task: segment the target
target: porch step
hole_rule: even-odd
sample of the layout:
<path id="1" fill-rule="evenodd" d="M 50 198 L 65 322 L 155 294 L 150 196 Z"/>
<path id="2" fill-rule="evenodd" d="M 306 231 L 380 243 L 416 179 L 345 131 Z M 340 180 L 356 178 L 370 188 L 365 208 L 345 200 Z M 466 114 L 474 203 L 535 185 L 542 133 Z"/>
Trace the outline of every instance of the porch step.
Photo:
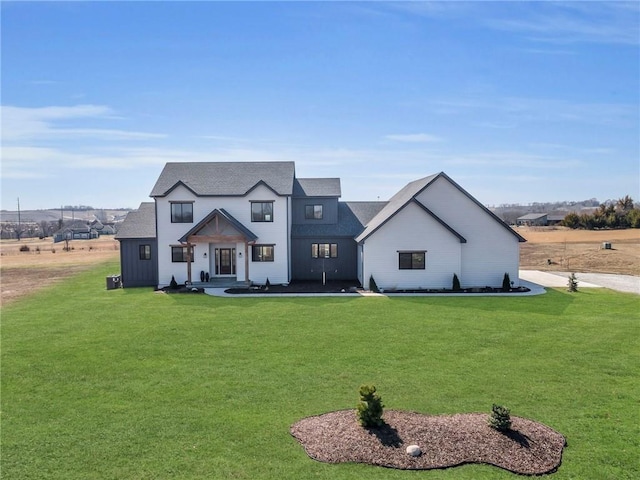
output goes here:
<path id="1" fill-rule="evenodd" d="M 210 278 L 209 282 L 192 282 L 192 286 L 198 288 L 242 288 L 250 286 L 250 282 L 240 281 L 234 277 L 232 278 Z"/>

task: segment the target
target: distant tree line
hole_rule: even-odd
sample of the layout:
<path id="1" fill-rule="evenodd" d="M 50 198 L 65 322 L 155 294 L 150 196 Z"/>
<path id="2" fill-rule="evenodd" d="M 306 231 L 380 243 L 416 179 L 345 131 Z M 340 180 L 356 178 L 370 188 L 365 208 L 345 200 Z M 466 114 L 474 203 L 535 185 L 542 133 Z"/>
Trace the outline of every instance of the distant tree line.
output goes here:
<path id="1" fill-rule="evenodd" d="M 604 203 L 600 205 L 596 211 L 590 214 L 586 213 L 580 214 L 574 212 L 567 214 L 561 224 L 572 229 L 586 229 L 590 230 L 597 229 L 640 228 L 640 209 L 636 207 L 632 198 L 628 195 L 614 202 Z"/>

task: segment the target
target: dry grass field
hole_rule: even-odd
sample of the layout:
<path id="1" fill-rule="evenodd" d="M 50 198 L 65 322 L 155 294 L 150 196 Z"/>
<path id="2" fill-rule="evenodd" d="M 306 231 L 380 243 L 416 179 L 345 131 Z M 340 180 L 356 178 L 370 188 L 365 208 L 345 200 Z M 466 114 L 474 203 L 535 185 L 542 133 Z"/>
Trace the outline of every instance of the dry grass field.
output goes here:
<path id="1" fill-rule="evenodd" d="M 562 227 L 520 227 L 516 230 L 528 241 L 521 245 L 521 268 L 534 270 L 612 273 L 640 275 L 640 229 L 601 231 L 570 230 Z M 111 238 L 91 240 L 75 240 L 70 242 L 70 252 L 63 251 L 64 243 L 53 244 L 51 240 L 28 239 L 19 242 L 6 240 L 0 241 L 0 306 L 28 294 L 36 289 L 43 288 L 98 263 L 119 258 L 119 242 Z M 603 242 L 611 242 L 612 250 L 606 250 L 602 248 Z M 29 246 L 29 252 L 20 252 L 21 245 Z"/>
<path id="2" fill-rule="evenodd" d="M 520 268 L 527 269 L 549 271 L 562 271 L 623 274 L 640 276 L 640 229 L 610 230 L 600 231 L 571 230 L 564 227 L 518 227 L 516 231 L 528 241 L 520 245 Z M 610 250 L 603 248 L 603 242 L 610 242 L 612 247 Z"/>
<path id="3" fill-rule="evenodd" d="M 100 239 L 90 240 L 75 240 L 69 242 L 70 251 L 64 251 L 65 242 L 54 244 L 51 239 L 26 239 L 19 242 L 15 240 L 0 240 L 0 305 L 29 294 L 33 291 L 53 284 L 94 265 L 109 260 L 117 260 L 119 256 L 119 242 L 110 237 Z M 30 248 L 28 252 L 19 251 L 24 244 Z"/>

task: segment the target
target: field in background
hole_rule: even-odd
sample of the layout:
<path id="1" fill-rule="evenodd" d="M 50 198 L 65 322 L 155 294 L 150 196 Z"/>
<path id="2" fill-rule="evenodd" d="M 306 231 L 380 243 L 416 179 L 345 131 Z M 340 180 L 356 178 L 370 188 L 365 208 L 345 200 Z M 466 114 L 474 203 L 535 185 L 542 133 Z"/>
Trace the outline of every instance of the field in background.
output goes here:
<path id="1" fill-rule="evenodd" d="M 520 245 L 520 269 L 551 271 L 568 271 L 588 273 L 610 273 L 640 276 L 640 229 L 610 230 L 597 231 L 573 230 L 562 227 L 519 227 L 515 230 L 528 241 Z M 609 242 L 613 247 L 609 250 L 603 248 L 603 242 Z"/>
<path id="2" fill-rule="evenodd" d="M 574 230 L 550 227 L 519 227 L 516 231 L 528 240 L 521 245 L 521 269 L 626 274 L 640 276 L 640 229 L 597 231 Z M 51 239 L 29 239 L 18 242 L 14 240 L 0 240 L 0 282 L 1 304 L 23 297 L 36 290 L 45 287 L 98 263 L 119 258 L 119 242 L 110 237 L 92 240 L 75 240 L 70 242 L 71 251 L 63 252 L 64 242 L 53 244 Z M 606 250 L 602 248 L 603 242 L 611 242 L 612 250 Z M 22 245 L 29 246 L 30 252 L 19 252 Z"/>
<path id="3" fill-rule="evenodd" d="M 64 251 L 65 242 L 53 243 L 51 238 L 44 239 L 6 240 L 0 240 L 0 305 L 25 296 L 37 290 L 54 284 L 74 274 L 85 270 L 95 265 L 106 261 L 119 259 L 119 242 L 111 237 L 105 237 L 100 239 L 88 240 L 74 240 L 69 242 L 70 251 Z M 25 245 L 29 248 L 29 252 L 21 252 L 20 248 Z"/>

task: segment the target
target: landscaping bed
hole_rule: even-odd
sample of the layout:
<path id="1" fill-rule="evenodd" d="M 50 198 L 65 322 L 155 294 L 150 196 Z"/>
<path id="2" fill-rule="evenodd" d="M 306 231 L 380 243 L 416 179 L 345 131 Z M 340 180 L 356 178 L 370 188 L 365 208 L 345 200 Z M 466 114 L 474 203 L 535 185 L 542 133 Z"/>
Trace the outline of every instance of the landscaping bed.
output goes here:
<path id="1" fill-rule="evenodd" d="M 372 428 L 363 428 L 357 423 L 355 410 L 342 410 L 300 420 L 291 427 L 290 432 L 301 444 L 309 456 L 318 461 L 330 463 L 355 462 L 399 469 L 441 469 L 469 463 L 489 464 L 516 473 L 526 475 L 537 475 L 554 472 L 560 466 L 565 439 L 561 434 L 542 424 L 528 419 L 512 416 L 512 429 L 503 434 L 487 425 L 488 415 L 479 413 L 433 416 L 412 412 L 388 410 L 384 413 L 384 425 Z M 423 453 L 415 457 L 408 454 L 405 448 L 410 445 L 418 445 Z"/>

